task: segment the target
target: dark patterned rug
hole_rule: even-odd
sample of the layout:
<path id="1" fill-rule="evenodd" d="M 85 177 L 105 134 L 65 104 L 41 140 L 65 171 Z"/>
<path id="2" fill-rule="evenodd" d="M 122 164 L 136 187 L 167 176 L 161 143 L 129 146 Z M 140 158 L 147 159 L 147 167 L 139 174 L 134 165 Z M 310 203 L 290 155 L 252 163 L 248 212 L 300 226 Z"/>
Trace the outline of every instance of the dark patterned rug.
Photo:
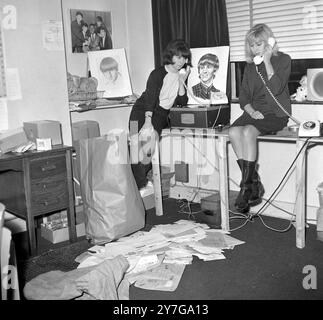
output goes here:
<path id="1" fill-rule="evenodd" d="M 84 252 L 93 245 L 85 239 L 78 242 L 74 243 L 58 248 L 52 249 L 40 255 L 24 260 L 18 260 L 19 285 L 22 289 L 26 283 L 40 274 L 48 272 L 54 270 L 59 270 L 65 272 L 75 269 L 79 265 L 75 261 L 76 257 Z"/>

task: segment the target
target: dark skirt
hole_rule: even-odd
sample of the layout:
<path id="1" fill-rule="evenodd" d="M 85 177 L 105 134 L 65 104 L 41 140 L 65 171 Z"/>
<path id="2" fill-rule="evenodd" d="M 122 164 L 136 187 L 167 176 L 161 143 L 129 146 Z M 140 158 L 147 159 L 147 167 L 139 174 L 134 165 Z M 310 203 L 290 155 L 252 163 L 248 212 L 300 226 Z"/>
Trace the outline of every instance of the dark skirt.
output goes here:
<path id="1" fill-rule="evenodd" d="M 255 119 L 251 118 L 249 114 L 245 111 L 237 120 L 232 123 L 230 127 L 244 126 L 248 125 L 252 125 L 257 128 L 259 132 L 263 135 L 276 133 L 281 130 L 287 125 L 288 121 L 288 117 L 277 117 L 276 115 L 272 114 L 268 114 L 264 116 L 264 119 Z"/>
<path id="2" fill-rule="evenodd" d="M 141 106 L 137 106 L 135 105 L 132 109 L 130 114 L 129 121 L 129 125 L 130 135 L 132 135 L 138 133 L 144 124 L 145 120 L 145 110 Z M 169 127 L 169 118 L 168 118 L 170 110 L 167 110 L 159 106 L 158 106 L 154 109 L 152 119 L 152 124 L 154 128 L 160 137 L 160 135 L 163 129 Z"/>

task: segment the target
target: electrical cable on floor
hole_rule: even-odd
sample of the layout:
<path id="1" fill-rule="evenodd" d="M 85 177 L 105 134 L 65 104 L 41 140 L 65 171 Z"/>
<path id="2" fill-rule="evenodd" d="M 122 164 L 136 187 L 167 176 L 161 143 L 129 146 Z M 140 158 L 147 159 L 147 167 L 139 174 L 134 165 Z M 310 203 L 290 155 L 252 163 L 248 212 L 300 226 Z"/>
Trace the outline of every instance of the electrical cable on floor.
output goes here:
<path id="1" fill-rule="evenodd" d="M 305 142 L 297 154 L 292 163 L 284 175 L 281 181 L 273 192 L 258 211 L 254 214 L 252 214 L 252 213 L 247 216 L 241 217 L 242 219 L 245 218 L 246 220 L 241 226 L 234 229 L 229 230 L 229 231 L 233 231 L 239 229 L 251 221 L 256 217 L 260 217 L 263 213 L 265 211 L 264 207 L 271 205 L 272 205 L 276 207 L 278 206 L 273 205 L 272 200 L 273 199 L 275 194 L 282 184 L 286 178 L 292 168 L 293 168 L 296 161 L 303 150 L 308 144 L 311 137 L 308 137 Z M 202 155 L 211 166 L 213 168 L 217 171 L 219 172 L 219 169 L 216 167 L 210 161 L 190 140 L 188 140 L 194 148 L 195 149 Z M 289 230 L 291 226 L 291 222 L 287 229 L 280 230 L 272 228 L 264 223 L 263 219 L 260 219 L 264 225 L 267 228 L 277 232 L 285 232 Z M 237 186 L 239 186 L 234 180 L 229 177 L 229 180 L 235 184 Z M 283 209 L 279 208 L 281 210 L 292 215 L 293 217 L 296 214 L 292 214 L 288 212 Z M 237 214 L 233 212 L 229 210 L 230 213 Z M 215 149 L 218 156 L 217 150 L 216 147 Z"/>
<path id="2" fill-rule="evenodd" d="M 296 161 L 303 150 L 307 145 L 310 138 L 308 138 L 299 151 L 293 161 L 284 175 L 281 181 L 276 188 L 272 193 L 269 198 L 262 206 L 253 217 L 255 217 L 261 214 L 263 213 L 261 212 L 263 209 L 272 199 L 277 190 L 278 190 L 284 181 L 289 172 L 293 167 Z"/>

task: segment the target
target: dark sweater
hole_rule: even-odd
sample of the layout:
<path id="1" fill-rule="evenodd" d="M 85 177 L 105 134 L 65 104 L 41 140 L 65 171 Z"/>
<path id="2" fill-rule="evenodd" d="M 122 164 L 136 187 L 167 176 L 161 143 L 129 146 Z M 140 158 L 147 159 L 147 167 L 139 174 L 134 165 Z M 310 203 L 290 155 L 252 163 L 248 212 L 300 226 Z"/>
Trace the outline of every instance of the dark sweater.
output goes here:
<path id="1" fill-rule="evenodd" d="M 159 97 L 161 89 L 163 84 L 163 80 L 167 73 L 165 66 L 163 66 L 153 70 L 150 74 L 149 78 L 148 78 L 145 91 L 142 94 L 137 100 L 133 108 L 140 108 L 143 112 L 150 111 L 154 111 L 159 104 Z M 183 106 L 187 104 L 188 98 L 186 94 L 180 97 L 179 94 L 175 100 L 174 105 L 179 105 Z"/>
<path id="2" fill-rule="evenodd" d="M 257 73 L 256 68 L 254 63 L 247 63 L 245 69 L 241 88 L 239 98 L 240 106 L 243 110 L 246 105 L 250 103 L 254 109 L 260 111 L 264 116 L 267 114 L 274 114 L 278 117 L 285 117 L 286 115 L 278 106 L 277 104 L 265 87 L 260 77 Z M 274 70 L 274 74 L 269 81 L 264 63 L 261 63 L 258 67 L 259 72 L 262 74 L 268 87 L 280 103 L 289 114 L 291 113 L 291 105 L 288 85 L 288 81 L 291 70 L 291 60 L 290 56 L 279 51 L 277 56 L 271 56 L 271 62 Z"/>

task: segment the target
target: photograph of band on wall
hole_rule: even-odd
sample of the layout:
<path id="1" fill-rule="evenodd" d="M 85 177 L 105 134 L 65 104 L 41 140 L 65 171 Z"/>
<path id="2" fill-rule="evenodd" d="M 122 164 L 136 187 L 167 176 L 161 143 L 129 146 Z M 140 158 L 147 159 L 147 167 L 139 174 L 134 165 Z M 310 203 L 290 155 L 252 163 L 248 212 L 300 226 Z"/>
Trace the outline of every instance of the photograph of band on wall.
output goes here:
<path id="1" fill-rule="evenodd" d="M 111 12 L 88 11 L 86 10 L 71 9 L 70 12 L 72 53 L 85 53 L 91 51 L 105 50 L 113 48 L 112 35 L 112 31 Z"/>
<path id="2" fill-rule="evenodd" d="M 97 91 L 104 91 L 103 98 L 112 98 L 123 97 L 131 95 L 132 91 L 128 67 L 126 56 L 124 47 L 120 49 L 115 49 L 92 52 L 88 52 L 89 65 L 92 76 L 98 80 L 98 84 Z"/>
<path id="3" fill-rule="evenodd" d="M 219 47 L 197 48 L 191 48 L 192 56 L 192 65 L 191 72 L 188 79 L 188 104 L 191 105 L 201 104 L 205 105 L 216 104 L 224 104 L 229 103 L 226 94 L 227 75 L 229 52 L 229 46 L 221 46 Z"/>

